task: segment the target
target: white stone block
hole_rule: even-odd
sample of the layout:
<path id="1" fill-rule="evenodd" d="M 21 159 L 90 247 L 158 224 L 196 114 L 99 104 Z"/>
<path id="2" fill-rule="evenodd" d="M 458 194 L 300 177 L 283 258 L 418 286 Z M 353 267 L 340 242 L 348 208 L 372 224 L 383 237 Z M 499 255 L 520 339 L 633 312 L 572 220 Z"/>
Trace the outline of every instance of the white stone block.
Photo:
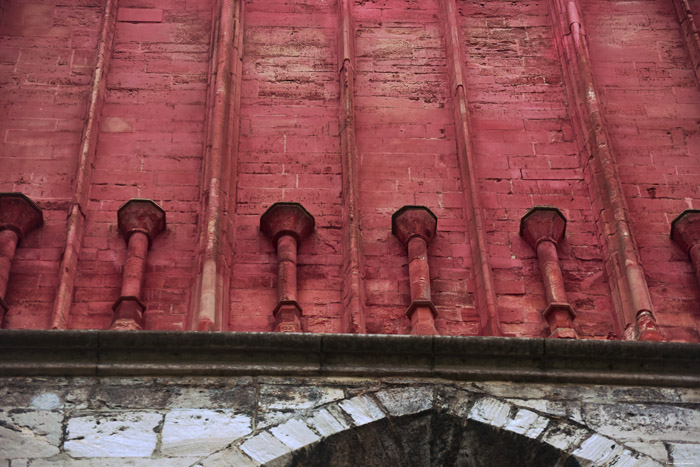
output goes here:
<path id="1" fill-rule="evenodd" d="M 489 397 L 485 397 L 477 401 L 472 408 L 468 418 L 497 427 L 502 427 L 507 423 L 509 414 L 512 407 L 511 405 Z"/>
<path id="2" fill-rule="evenodd" d="M 52 445 L 58 446 L 60 442 L 62 434 L 62 424 L 64 416 L 62 412 L 42 410 L 26 410 L 28 411 L 0 412 L 0 421 L 6 422 L 6 427 L 14 426 L 25 432 L 29 431 L 38 439 L 42 439 Z"/>
<path id="3" fill-rule="evenodd" d="M 31 406 L 38 409 L 47 410 L 51 410 L 59 408 L 63 406 L 61 399 L 56 394 L 52 393 L 42 393 L 34 397 L 31 402 Z"/>
<path id="4" fill-rule="evenodd" d="M 356 425 L 359 426 L 384 418 L 386 416 L 377 405 L 369 396 L 362 395 L 340 402 L 339 404 L 342 409 L 351 417 Z"/>
<path id="5" fill-rule="evenodd" d="M 162 441 L 161 452 L 165 455 L 170 456 L 207 455 L 224 447 L 236 440 L 252 432 L 250 417 L 227 410 L 217 410 L 192 409 L 190 410 L 174 410 L 166 415 L 162 433 Z"/>
<path id="6" fill-rule="evenodd" d="M 545 429 L 549 423 L 549 419 L 541 416 L 529 410 L 524 409 L 520 409 L 512 420 L 508 421 L 504 428 L 507 430 L 524 435 L 530 438 L 536 439 Z"/>
<path id="7" fill-rule="evenodd" d="M 271 432 L 286 445 L 293 449 L 297 449 L 320 440 L 319 436 L 310 430 L 308 426 L 299 420 L 293 419 L 285 423 L 276 427 L 270 428 L 270 433 Z"/>
<path id="8" fill-rule="evenodd" d="M 417 413 L 422 411 L 431 409 L 433 405 L 433 387 L 419 387 L 415 388 L 409 387 L 404 388 L 398 388 L 379 391 L 376 395 L 380 401 L 392 416 L 400 416 Z"/>
<path id="9" fill-rule="evenodd" d="M 49 457 L 58 454 L 59 450 L 57 446 L 48 442 L 44 437 L 33 433 L 30 429 L 18 427 L 10 425 L 11 429 L 0 425 L 0 458 L 20 458 L 30 456 L 38 458 Z"/>
<path id="10" fill-rule="evenodd" d="M 568 452 L 581 443 L 584 439 L 588 438 L 591 434 L 589 430 L 571 425 L 565 424 L 551 426 L 549 428 L 543 437 L 543 441 L 565 452 Z"/>
<path id="11" fill-rule="evenodd" d="M 292 449 L 284 444 L 268 432 L 263 432 L 242 443 L 240 447 L 242 451 L 255 460 L 262 463 L 269 462 L 290 452 Z"/>
<path id="12" fill-rule="evenodd" d="M 236 447 L 230 447 L 215 453 L 200 461 L 195 467 L 254 467 L 259 465 L 259 463 L 254 461 L 247 456 Z"/>
<path id="13" fill-rule="evenodd" d="M 695 464 L 700 465 L 700 444 L 685 444 L 675 443 L 670 445 L 670 452 L 672 460 L 675 465 L 693 465 Z"/>
<path id="14" fill-rule="evenodd" d="M 609 464 L 610 467 L 661 467 L 661 464 L 645 456 L 639 457 L 633 455 L 631 451 L 626 450 Z"/>
<path id="15" fill-rule="evenodd" d="M 622 454 L 623 448 L 614 441 L 609 438 L 596 434 L 594 434 L 584 441 L 579 448 L 574 451 L 573 455 L 581 459 L 587 460 L 593 463 L 593 465 L 601 465 L 612 460 L 616 456 Z"/>
<path id="16" fill-rule="evenodd" d="M 329 410 L 324 408 L 315 413 L 308 421 L 313 428 L 324 437 L 329 436 L 349 428 L 348 424 L 343 420 L 341 416 L 336 416 Z"/>
<path id="17" fill-rule="evenodd" d="M 73 457 L 148 457 L 154 452 L 158 436 L 154 430 L 159 424 L 162 419 L 162 414 L 150 412 L 128 412 L 116 414 L 105 414 L 98 416 L 89 416 L 73 418 L 68 421 L 67 437 L 64 446 L 66 453 Z"/>

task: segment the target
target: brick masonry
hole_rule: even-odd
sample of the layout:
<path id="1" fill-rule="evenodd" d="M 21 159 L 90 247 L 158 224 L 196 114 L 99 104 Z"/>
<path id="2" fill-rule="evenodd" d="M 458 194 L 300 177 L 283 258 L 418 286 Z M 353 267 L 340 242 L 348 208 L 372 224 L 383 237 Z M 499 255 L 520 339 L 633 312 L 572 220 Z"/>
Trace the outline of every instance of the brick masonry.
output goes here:
<path id="1" fill-rule="evenodd" d="M 116 210 L 134 196 L 153 199 L 167 211 L 168 229 L 152 243 L 148 256 L 142 300 L 146 305 L 146 329 L 181 330 L 193 327 L 193 303 L 198 302 L 197 271 L 208 194 L 206 158 L 213 103 L 211 71 L 219 36 L 212 19 L 220 7 L 218 2 L 186 0 L 119 0 L 88 199 L 83 207 L 85 225 L 66 327 L 106 329 L 114 316 L 111 307 L 118 297 L 127 247 L 116 226 Z M 581 339 L 621 339 L 602 246 L 603 234 L 588 186 L 585 148 L 577 142 L 575 119 L 548 2 L 456 1 L 474 158 L 501 331 L 507 336 L 544 337 L 549 329 L 541 315 L 547 303 L 535 252 L 518 234 L 520 217 L 535 204 L 558 206 L 569 222 L 558 251 L 568 298 L 576 312 L 575 327 Z M 242 72 L 232 78 L 239 100 L 226 167 L 236 187 L 230 187 L 225 252 L 221 330 L 269 331 L 277 299 L 275 247 L 258 229 L 260 215 L 275 201 L 299 201 L 316 218 L 316 230 L 299 248 L 298 286 L 303 328 L 313 333 L 343 331 L 343 208 L 338 41 L 338 1 L 245 0 L 242 10 Z M 404 205 L 425 205 L 438 215 L 438 233 L 428 252 L 437 330 L 444 335 L 483 335 L 459 166 L 441 4 L 438 0 L 350 1 L 354 45 L 355 109 L 365 320 L 368 333 L 406 334 L 410 328 L 405 312 L 410 300 L 406 250 L 391 232 L 391 214 Z M 667 340 L 699 342 L 700 290 L 688 257 L 669 239 L 670 223 L 683 209 L 698 208 L 700 161 L 697 124 L 700 98 L 690 50 L 672 2 L 661 0 L 624 2 L 581 0 L 581 16 L 589 43 L 592 69 L 629 212 L 628 216 L 659 325 Z M 45 227 L 26 236 L 13 263 L 6 301 L 10 306 L 4 328 L 47 328 L 54 304 L 78 160 L 105 1 L 2 2 L 0 57 L 1 104 L 0 190 L 25 192 L 44 209 Z M 690 11 L 700 14 L 698 2 L 690 1 Z"/>

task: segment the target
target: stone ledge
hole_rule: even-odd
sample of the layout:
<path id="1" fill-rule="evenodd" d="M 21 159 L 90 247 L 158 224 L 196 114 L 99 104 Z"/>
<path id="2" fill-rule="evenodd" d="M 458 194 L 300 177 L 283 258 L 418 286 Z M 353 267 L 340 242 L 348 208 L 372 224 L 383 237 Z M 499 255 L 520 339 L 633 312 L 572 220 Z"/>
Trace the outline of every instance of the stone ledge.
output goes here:
<path id="1" fill-rule="evenodd" d="M 535 382 L 622 384 L 668 386 L 696 386 L 700 384 L 700 344 L 474 337 L 263 333 L 173 332 L 2 330 L 0 334 L 0 375 L 83 375 L 106 376 L 129 375 L 252 375 L 351 376 L 405 376 L 463 380 L 497 380 Z"/>

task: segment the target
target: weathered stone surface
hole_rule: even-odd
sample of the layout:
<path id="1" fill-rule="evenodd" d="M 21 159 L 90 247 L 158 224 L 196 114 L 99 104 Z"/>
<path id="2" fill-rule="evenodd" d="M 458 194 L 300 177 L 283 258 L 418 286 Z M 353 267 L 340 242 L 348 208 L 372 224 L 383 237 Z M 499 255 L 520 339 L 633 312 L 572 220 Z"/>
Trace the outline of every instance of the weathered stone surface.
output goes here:
<path id="1" fill-rule="evenodd" d="M 530 438 L 537 438 L 546 428 L 549 422 L 547 418 L 540 416 L 533 412 L 525 409 L 519 409 L 512 420 L 508 421 L 504 427 L 506 430 L 525 435 Z"/>
<path id="2" fill-rule="evenodd" d="M 663 442 L 632 441 L 624 443 L 625 445 L 661 463 L 665 463 L 669 462 L 669 454 L 666 446 Z"/>
<path id="3" fill-rule="evenodd" d="M 617 403 L 619 404 L 584 404 L 583 409 L 584 422 L 591 428 L 605 435 L 624 441 L 642 439 L 652 441 L 659 440 L 692 442 L 700 439 L 700 410 L 686 407 L 676 407 L 665 405 L 639 404 Z"/>
<path id="4" fill-rule="evenodd" d="M 677 443 L 679 444 L 674 443 L 669 445 L 670 456 L 673 464 L 676 465 L 693 465 L 700 462 L 700 444 L 690 443 L 685 444 Z"/>
<path id="5" fill-rule="evenodd" d="M 0 426 L 0 458 L 5 458 L 26 457 L 28 453 L 37 458 L 45 457 L 49 457 L 59 453 L 59 450 L 57 446 L 48 442 L 43 436 L 37 436 L 28 429 L 10 425 L 6 426 Z"/>
<path id="6" fill-rule="evenodd" d="M 213 454 L 201 460 L 192 467 L 229 467 L 233 466 L 238 467 L 253 467 L 259 465 L 259 464 L 248 457 L 236 447 L 229 447 Z"/>
<path id="7" fill-rule="evenodd" d="M 356 425 L 360 426 L 380 419 L 385 417 L 385 415 L 372 399 L 367 396 L 359 396 L 346 400 L 339 404 L 344 411 L 350 415 Z"/>
<path id="8" fill-rule="evenodd" d="M 606 437 L 594 434 L 583 442 L 573 453 L 578 458 L 592 462 L 595 465 L 601 465 L 612 460 L 616 456 L 621 454 L 623 450 L 622 447 L 612 440 Z"/>
<path id="9" fill-rule="evenodd" d="M 625 451 L 610 463 L 610 467 L 659 467 L 662 465 L 652 459 L 648 458 L 644 456 L 635 455 L 629 451 Z"/>
<path id="10" fill-rule="evenodd" d="M 416 413 L 421 411 L 430 409 L 433 404 L 433 387 L 423 387 L 413 388 L 409 387 L 407 388 L 398 388 L 380 391 L 377 393 L 377 397 L 382 404 L 389 412 L 393 416 L 399 416 Z"/>
<path id="11" fill-rule="evenodd" d="M 34 397 L 31 402 L 31 406 L 38 409 L 47 410 L 51 410 L 55 409 L 60 408 L 63 404 L 59 396 L 53 393 L 42 393 L 44 394 L 39 394 Z"/>
<path id="12" fill-rule="evenodd" d="M 14 426 L 26 432 L 27 430 L 39 439 L 43 439 L 53 445 L 58 447 L 62 433 L 62 422 L 65 415 L 60 412 L 27 410 L 16 409 L 6 412 L 0 410 L 0 422 L 5 422 L 9 424 L 5 426 Z"/>
<path id="13" fill-rule="evenodd" d="M 336 407 L 329 407 L 317 411 L 309 420 L 310 425 L 319 433 L 323 436 L 329 436 L 344 430 L 350 426 L 345 421 L 342 415 Z"/>
<path id="14" fill-rule="evenodd" d="M 188 467 L 196 463 L 200 457 L 158 458 L 104 458 L 74 459 L 67 457 L 63 459 L 32 459 L 28 467 Z M 11 467 L 15 467 L 14 462 Z"/>
<path id="15" fill-rule="evenodd" d="M 317 441 L 321 438 L 308 428 L 308 426 L 300 420 L 292 419 L 283 424 L 270 428 L 270 432 L 272 432 L 274 436 L 280 440 L 286 445 L 293 449 L 297 449 Z"/>
<path id="16" fill-rule="evenodd" d="M 174 410 L 166 415 L 163 427 L 161 451 L 164 455 L 173 456 L 207 455 L 224 447 L 251 432 L 251 418 L 245 415 L 238 414 L 230 410 L 220 410 L 216 411 L 203 409 L 190 409 L 188 410 Z"/>
<path id="17" fill-rule="evenodd" d="M 271 461 L 292 451 L 293 450 L 268 432 L 262 432 L 242 443 L 240 447 L 242 451 L 255 460 L 259 462 L 266 462 Z"/>
<path id="18" fill-rule="evenodd" d="M 508 404 L 495 399 L 486 397 L 478 400 L 471 409 L 469 417 L 474 420 L 498 427 L 502 427 L 507 423 L 509 414 L 512 406 Z"/>
<path id="19" fill-rule="evenodd" d="M 129 412 L 112 414 L 107 413 L 99 416 L 89 416 L 72 418 L 68 421 L 66 440 L 64 444 L 65 451 L 73 457 L 148 457 L 154 452 L 157 440 L 156 429 L 163 419 L 161 414 L 150 412 Z"/>
<path id="20" fill-rule="evenodd" d="M 592 434 L 589 430 L 569 424 L 563 423 L 550 426 L 546 431 L 543 437 L 543 441 L 567 453 L 580 444 Z"/>

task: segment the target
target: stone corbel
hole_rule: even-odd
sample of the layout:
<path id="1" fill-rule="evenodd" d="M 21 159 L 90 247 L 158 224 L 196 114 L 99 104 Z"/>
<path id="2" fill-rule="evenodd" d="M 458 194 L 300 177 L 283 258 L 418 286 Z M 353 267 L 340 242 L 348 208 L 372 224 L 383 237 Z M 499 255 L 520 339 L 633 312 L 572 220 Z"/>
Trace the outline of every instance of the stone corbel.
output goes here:
<path id="1" fill-rule="evenodd" d="M 278 303 L 273 312 L 275 323 L 274 330 L 278 332 L 302 332 L 301 318 L 302 310 L 297 300 L 297 247 L 313 231 L 315 224 L 314 217 L 299 203 L 279 202 L 274 204 L 260 217 L 260 230 L 271 238 L 276 248 L 278 260 Z"/>
<path id="2" fill-rule="evenodd" d="M 147 253 L 152 241 L 166 228 L 166 217 L 165 212 L 158 204 L 148 199 L 130 199 L 118 211 L 118 227 L 127 242 L 128 253 L 126 262 L 124 266 L 121 296 L 113 305 L 114 319 L 110 329 L 115 330 L 143 330 L 143 316 L 146 308 L 141 299 L 141 291 L 145 270 Z"/>
<path id="3" fill-rule="evenodd" d="M 548 206 L 536 206 L 526 213 L 521 220 L 520 234 L 529 245 L 536 250 L 544 285 L 548 305 L 542 314 L 550 326 L 550 338 L 574 338 L 578 337 L 573 325 L 575 317 L 575 312 L 567 300 L 563 277 L 557 253 L 557 246 L 564 236 L 566 225 L 566 219 L 557 208 Z"/>
<path id="4" fill-rule="evenodd" d="M 411 298 L 412 302 L 405 313 L 411 322 L 411 335 L 438 335 L 435 325 L 435 320 L 437 312 L 431 298 L 431 291 L 427 247 L 436 235 L 437 225 L 437 216 L 424 206 L 403 206 L 392 215 L 392 233 L 406 246 L 409 259 L 409 274 Z"/>

